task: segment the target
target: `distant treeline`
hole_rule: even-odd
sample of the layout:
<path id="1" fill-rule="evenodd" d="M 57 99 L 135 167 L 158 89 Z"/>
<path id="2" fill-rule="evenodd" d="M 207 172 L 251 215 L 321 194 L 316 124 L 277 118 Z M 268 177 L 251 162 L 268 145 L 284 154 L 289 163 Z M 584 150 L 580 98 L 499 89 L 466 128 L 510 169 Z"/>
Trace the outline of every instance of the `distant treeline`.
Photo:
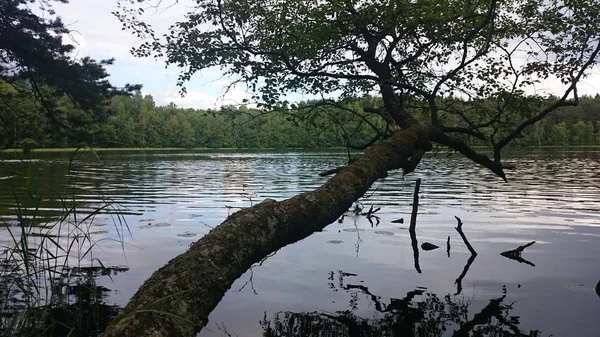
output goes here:
<path id="1" fill-rule="evenodd" d="M 217 110 L 180 109 L 176 105 L 156 106 L 150 95 L 117 96 L 107 103 L 104 116 L 93 115 L 77 108 L 67 96 L 54 102 L 52 115 L 36 100 L 12 89 L 10 85 L 0 82 L 0 148 L 41 148 L 82 146 L 120 147 L 243 148 L 313 148 L 344 147 L 348 142 L 354 145 L 366 144 L 379 133 L 385 133 L 385 124 L 379 116 L 365 113 L 358 115 L 332 105 L 313 107 L 310 102 L 301 104 L 297 107 L 288 107 L 270 111 L 240 107 L 224 107 Z M 532 127 L 526 129 L 522 138 L 518 139 L 517 145 L 600 145 L 599 125 L 600 121 L 600 94 L 593 97 L 583 97 L 579 106 L 566 108 L 546 118 Z M 464 139 L 470 143 L 478 146 L 478 139 Z M 373 104 L 377 104 L 376 98 L 367 98 Z M 352 106 L 345 104 L 346 109 L 355 110 Z"/>

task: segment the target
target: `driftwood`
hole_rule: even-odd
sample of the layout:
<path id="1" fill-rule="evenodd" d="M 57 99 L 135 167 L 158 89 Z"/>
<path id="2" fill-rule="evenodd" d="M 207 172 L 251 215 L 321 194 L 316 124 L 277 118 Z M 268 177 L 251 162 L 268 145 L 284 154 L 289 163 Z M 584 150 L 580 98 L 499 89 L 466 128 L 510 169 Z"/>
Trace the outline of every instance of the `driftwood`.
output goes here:
<path id="1" fill-rule="evenodd" d="M 345 167 L 337 167 L 335 168 L 320 172 L 319 175 L 319 176 L 323 177 L 331 175 L 336 174 L 344 168 Z"/>
<path id="2" fill-rule="evenodd" d="M 374 226 L 377 227 L 380 223 L 380 217 L 374 214 L 380 210 L 381 208 L 379 207 L 375 209 L 374 208 L 372 204 L 370 208 L 367 212 L 360 213 L 361 216 L 366 216 L 367 220 L 368 220 L 372 228 Z M 376 223 L 373 222 L 373 219 L 375 219 Z"/>
<path id="3" fill-rule="evenodd" d="M 476 256 L 478 254 L 477 253 L 469 242 L 464 233 L 462 230 L 462 226 L 463 224 L 460 218 L 456 216 L 455 217 L 456 221 L 457 219 L 457 227 L 455 228 L 461 237 L 467 248 L 470 252 L 471 254 Z"/>
<path id="4" fill-rule="evenodd" d="M 313 191 L 301 194 L 284 201 L 265 200 L 255 206 L 243 209 L 233 214 L 190 247 L 188 251 L 171 260 L 168 264 L 156 271 L 140 288 L 120 314 L 112 321 L 106 330 L 104 336 L 193 336 L 206 325 L 208 316 L 234 282 L 253 265 L 269 254 L 306 237 L 335 221 L 350 208 L 353 203 L 364 195 L 373 182 L 390 170 L 403 168 L 405 174 L 413 171 L 423 152 L 432 150 L 428 130 L 419 125 L 395 133 L 384 141 L 366 150 L 363 156 L 342 169 L 322 186 Z"/>
<path id="5" fill-rule="evenodd" d="M 462 272 L 459 276 L 455 281 L 455 283 L 457 286 L 457 292 L 454 294 L 457 295 L 462 292 L 462 282 L 463 280 L 477 256 L 477 253 L 469 242 L 462 230 L 463 223 L 459 217 L 455 216 L 458 223 L 455 228 L 461 237 L 471 254 Z M 448 256 L 449 254 L 449 237 L 448 239 Z"/>
<path id="6" fill-rule="evenodd" d="M 419 191 L 421 182 L 421 178 L 417 179 L 413 196 L 413 201 L 409 231 L 413 251 L 414 261 L 414 265 L 417 272 L 421 274 L 421 270 L 419 262 L 419 255 L 418 242 L 416 236 L 416 222 L 418 210 L 419 198 Z"/>
<path id="7" fill-rule="evenodd" d="M 440 247 L 436 245 L 428 242 L 423 242 L 425 243 L 421 244 L 421 248 L 426 251 L 434 250 Z"/>
<path id="8" fill-rule="evenodd" d="M 501 253 L 501 255 L 512 260 L 518 261 L 520 263 L 524 263 L 532 266 L 536 266 L 533 263 L 523 258 L 522 257 L 521 255 L 524 250 L 525 249 L 534 244 L 535 244 L 536 241 L 532 241 L 527 244 L 520 246 L 515 249 L 507 251 Z"/>

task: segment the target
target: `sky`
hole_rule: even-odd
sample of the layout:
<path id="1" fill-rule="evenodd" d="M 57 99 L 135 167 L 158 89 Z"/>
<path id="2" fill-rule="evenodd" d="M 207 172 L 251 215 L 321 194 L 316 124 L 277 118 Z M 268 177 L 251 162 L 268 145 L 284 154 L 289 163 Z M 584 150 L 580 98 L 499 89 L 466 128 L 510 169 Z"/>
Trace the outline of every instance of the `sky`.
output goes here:
<path id="1" fill-rule="evenodd" d="M 122 25 L 116 17 L 110 13 L 117 9 L 117 0 L 72 0 L 67 4 L 54 4 L 53 8 L 72 32 L 72 40 L 67 38 L 66 42 L 75 44 L 77 51 L 77 57 L 90 56 L 97 59 L 115 58 L 115 63 L 107 68 L 111 83 L 116 86 L 122 86 L 127 83 L 143 85 L 142 93 L 153 95 L 156 105 L 164 105 L 174 102 L 177 106 L 202 109 L 215 108 L 228 104 L 241 105 L 244 99 L 249 99 L 251 95 L 241 89 L 232 89 L 225 95 L 225 88 L 231 82 L 222 76 L 219 69 L 202 70 L 186 85 L 188 94 L 181 98 L 176 82 L 180 71 L 175 65 L 165 69 L 165 61 L 152 58 L 137 58 L 130 54 L 131 47 L 138 45 L 141 41 L 130 32 L 121 30 Z M 184 3 L 156 15 L 150 12 L 149 21 L 160 34 L 166 32 L 170 24 L 184 19 L 184 15 L 189 10 Z"/>
<path id="2" fill-rule="evenodd" d="M 156 60 L 152 58 L 136 58 L 130 54 L 131 47 L 141 43 L 131 32 L 121 30 L 122 25 L 111 12 L 117 10 L 117 0 L 72 0 L 67 4 L 56 4 L 52 7 L 71 31 L 77 50 L 77 57 L 90 56 L 97 59 L 116 58 L 115 64 L 108 68 L 111 84 L 121 86 L 127 83 L 143 85 L 142 93 L 153 95 L 156 105 L 165 105 L 172 102 L 181 107 L 202 109 L 217 108 L 223 105 L 239 105 L 252 96 L 239 86 L 226 93 L 225 88 L 232 80 L 223 77 L 219 69 L 207 69 L 195 75 L 187 85 L 187 94 L 182 98 L 176 85 L 179 69 L 173 66 L 165 68 L 164 60 Z M 154 11 L 146 11 L 148 20 L 159 34 L 165 33 L 171 24 L 184 19 L 184 14 L 188 12 L 191 0 L 179 0 L 179 4 L 154 15 Z M 580 94 L 593 95 L 600 92 L 600 70 L 596 67 L 593 75 L 582 82 L 579 89 Z M 550 81 L 539 86 L 535 90 L 539 92 L 560 93 L 562 87 L 558 81 Z M 312 98 L 296 95 L 289 100 L 293 101 Z M 168 4 L 169 0 L 164 0 L 163 5 Z"/>

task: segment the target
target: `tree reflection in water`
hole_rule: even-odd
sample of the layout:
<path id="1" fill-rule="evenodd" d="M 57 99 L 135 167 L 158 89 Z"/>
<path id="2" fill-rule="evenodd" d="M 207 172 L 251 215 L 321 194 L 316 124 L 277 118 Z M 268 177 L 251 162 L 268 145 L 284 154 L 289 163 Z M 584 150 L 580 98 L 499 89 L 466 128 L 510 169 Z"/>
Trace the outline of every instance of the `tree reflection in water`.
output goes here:
<path id="1" fill-rule="evenodd" d="M 129 269 L 124 267 L 84 267 L 80 268 L 66 268 L 60 276 L 53 280 L 49 303 L 43 305 L 33 306 L 24 299 L 18 288 L 10 294 L 3 294 L 3 298 L 9 298 L 10 300 L 2 304 L 0 314 L 0 335 L 40 336 L 99 336 L 111 320 L 122 310 L 118 305 L 110 304 L 105 301 L 111 290 L 96 283 L 98 278 L 104 276 L 110 277 Z M 3 283 L 11 281 L 7 279 L 2 279 Z"/>
<path id="2" fill-rule="evenodd" d="M 541 336 L 539 330 L 524 332 L 519 328 L 519 317 L 510 315 L 513 305 L 504 302 L 507 295 L 491 299 L 485 307 L 474 315 L 469 315 L 468 310 L 471 302 L 463 297 L 454 297 L 449 294 L 442 298 L 421 288 L 411 291 L 402 299 L 391 299 L 388 305 L 383 303 L 379 296 L 372 294 L 366 285 L 344 284 L 344 278 L 356 275 L 339 271 L 337 285 L 331 282 L 330 287 L 347 291 L 351 294 L 350 309 L 334 313 L 316 312 L 279 312 L 272 315 L 265 315 L 261 323 L 264 337 L 303 336 L 309 337 L 366 336 L 417 336 L 421 337 L 450 336 L 456 337 L 477 336 L 527 337 Z M 354 312 L 357 308 L 357 296 L 361 293 L 365 295 L 378 313 L 375 318 L 368 319 L 357 316 Z M 330 272 L 330 281 L 335 273 Z"/>

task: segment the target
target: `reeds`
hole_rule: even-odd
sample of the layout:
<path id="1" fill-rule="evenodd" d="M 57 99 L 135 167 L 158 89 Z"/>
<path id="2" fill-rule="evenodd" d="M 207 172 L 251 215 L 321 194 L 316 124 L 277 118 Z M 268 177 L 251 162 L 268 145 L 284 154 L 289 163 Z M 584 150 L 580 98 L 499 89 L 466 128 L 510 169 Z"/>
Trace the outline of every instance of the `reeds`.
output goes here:
<path id="1" fill-rule="evenodd" d="M 36 185 L 36 177 L 30 168 L 25 176 L 25 193 L 14 193 L 14 219 L 8 220 L 0 215 L 0 224 L 7 229 L 9 242 L 0 247 L 0 336 L 71 336 L 99 334 L 103 329 L 100 323 L 104 320 L 100 311 L 106 311 L 108 307 L 112 315 L 119 311 L 117 307 L 104 305 L 102 298 L 107 289 L 99 286 L 96 282 L 97 277 L 102 274 L 127 270 L 123 268 L 106 268 L 100 259 L 94 257 L 94 248 L 99 243 L 92 238 L 94 220 L 101 214 L 112 214 L 114 229 L 120 242 L 129 229 L 125 220 L 114 203 L 99 194 L 100 203 L 91 207 L 78 202 L 76 193 L 71 193 L 69 177 L 65 196 L 53 191 L 53 187 Z M 60 217 L 50 220 L 41 217 L 45 204 L 59 200 L 61 207 Z M 78 151 L 71 155 L 67 172 L 71 173 Z"/>

